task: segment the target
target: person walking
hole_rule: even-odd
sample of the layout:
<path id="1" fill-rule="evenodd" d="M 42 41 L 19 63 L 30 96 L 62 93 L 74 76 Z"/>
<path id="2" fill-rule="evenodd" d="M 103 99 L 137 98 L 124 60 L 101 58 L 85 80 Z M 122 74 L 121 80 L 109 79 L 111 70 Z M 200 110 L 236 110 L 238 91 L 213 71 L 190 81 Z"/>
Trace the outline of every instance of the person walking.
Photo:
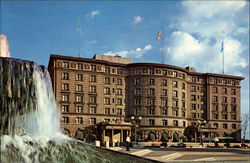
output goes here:
<path id="1" fill-rule="evenodd" d="M 129 148 L 130 141 L 131 141 L 129 136 L 127 136 L 126 139 L 126 151 L 130 151 Z"/>

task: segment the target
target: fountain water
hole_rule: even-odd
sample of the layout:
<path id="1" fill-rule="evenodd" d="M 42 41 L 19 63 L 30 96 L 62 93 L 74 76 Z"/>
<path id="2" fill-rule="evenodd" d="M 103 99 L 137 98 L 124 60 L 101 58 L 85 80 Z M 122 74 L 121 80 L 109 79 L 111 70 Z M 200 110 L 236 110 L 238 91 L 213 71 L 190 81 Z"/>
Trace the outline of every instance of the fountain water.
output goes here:
<path id="1" fill-rule="evenodd" d="M 33 62 L 10 58 L 6 58 L 0 57 L 0 109 L 1 117 L 0 121 L 1 148 L 1 162 L 73 162 L 85 162 L 89 163 L 110 162 L 151 162 L 151 161 L 144 159 L 112 152 L 105 149 L 95 147 L 70 138 L 61 134 L 59 124 L 59 113 L 57 108 L 52 90 L 51 80 L 48 71 L 42 66 L 38 66 Z"/>

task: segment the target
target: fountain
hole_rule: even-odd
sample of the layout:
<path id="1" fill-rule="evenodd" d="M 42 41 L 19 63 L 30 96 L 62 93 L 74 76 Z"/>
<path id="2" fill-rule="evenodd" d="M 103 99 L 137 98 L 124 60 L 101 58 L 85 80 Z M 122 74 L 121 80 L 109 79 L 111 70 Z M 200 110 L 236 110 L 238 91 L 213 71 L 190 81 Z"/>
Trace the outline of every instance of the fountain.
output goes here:
<path id="1" fill-rule="evenodd" d="M 61 162 L 97 163 L 104 162 L 132 162 L 154 162 L 152 161 L 137 157 L 114 152 L 109 150 L 93 146 L 68 137 L 62 134 L 60 130 L 59 117 L 60 117 L 59 110 L 56 106 L 49 73 L 44 66 L 39 66 L 33 62 L 17 59 L 5 57 L 0 57 L 0 109 L 1 117 L 0 121 L 1 149 L 1 162 Z"/>

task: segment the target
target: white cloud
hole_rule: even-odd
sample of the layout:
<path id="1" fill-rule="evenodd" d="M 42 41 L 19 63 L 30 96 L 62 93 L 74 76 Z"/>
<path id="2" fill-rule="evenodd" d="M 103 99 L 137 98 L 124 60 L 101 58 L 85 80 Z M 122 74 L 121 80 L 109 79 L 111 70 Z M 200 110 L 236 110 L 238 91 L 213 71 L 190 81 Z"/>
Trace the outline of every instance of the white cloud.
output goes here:
<path id="1" fill-rule="evenodd" d="M 144 47 L 142 48 L 137 48 L 133 50 L 125 50 L 116 52 L 110 51 L 103 54 L 103 55 L 114 56 L 118 55 L 122 57 L 131 58 L 141 58 L 143 55 L 144 54 L 152 49 L 152 46 L 149 44 Z"/>
<path id="2" fill-rule="evenodd" d="M 133 19 L 133 24 L 138 24 L 142 22 L 143 20 L 141 16 L 140 18 L 139 14 L 137 17 L 136 15 Z"/>
<path id="3" fill-rule="evenodd" d="M 90 17 L 93 18 L 101 13 L 100 12 L 99 10 L 94 10 L 96 11 L 92 11 L 90 14 Z"/>
<path id="4" fill-rule="evenodd" d="M 167 27 L 175 31 L 168 36 L 167 36 L 165 49 L 166 51 L 166 57 L 172 64 L 176 64 L 180 66 L 185 66 L 190 65 L 195 67 L 199 72 L 208 72 L 221 73 L 222 61 L 221 53 L 219 53 L 222 40 L 224 37 L 225 57 L 225 73 L 234 75 L 239 74 L 242 69 L 248 67 L 248 62 L 243 56 L 247 56 L 248 44 L 238 38 L 249 38 L 249 20 L 238 19 L 242 17 L 249 18 L 245 14 L 249 12 L 248 3 L 244 1 L 217 1 L 219 2 L 211 1 L 183 1 L 182 4 L 184 13 L 177 18 L 177 21 Z M 233 36 L 242 36 L 237 38 Z"/>

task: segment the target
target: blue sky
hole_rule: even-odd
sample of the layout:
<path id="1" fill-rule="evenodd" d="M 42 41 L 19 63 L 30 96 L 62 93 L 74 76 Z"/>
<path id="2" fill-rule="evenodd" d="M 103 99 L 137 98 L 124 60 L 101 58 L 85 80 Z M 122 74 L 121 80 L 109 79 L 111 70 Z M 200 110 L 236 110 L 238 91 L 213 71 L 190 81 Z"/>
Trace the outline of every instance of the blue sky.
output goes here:
<path id="1" fill-rule="evenodd" d="M 77 56 L 79 46 L 82 58 L 83 57 L 92 57 L 94 53 L 109 55 L 114 55 L 118 54 L 122 56 L 131 58 L 136 62 L 161 62 L 162 49 L 164 53 L 165 63 L 183 67 L 188 65 L 193 66 L 200 72 L 206 72 L 221 73 L 221 55 L 220 51 L 222 39 L 224 40 L 225 66 L 225 74 L 240 75 L 246 78 L 242 83 L 242 112 L 245 113 L 249 110 L 249 1 L 155 1 L 103 1 L 34 1 L 1 1 L 1 33 L 7 35 L 9 43 L 11 56 L 17 58 L 32 60 L 39 64 L 48 65 L 49 54 L 58 54 L 72 56 Z M 161 41 L 156 41 L 156 33 L 164 28 L 164 46 L 161 45 Z M 80 16 L 81 22 L 81 28 L 79 28 L 77 21 Z M 79 45 L 79 37 L 80 36 L 81 44 Z"/>

